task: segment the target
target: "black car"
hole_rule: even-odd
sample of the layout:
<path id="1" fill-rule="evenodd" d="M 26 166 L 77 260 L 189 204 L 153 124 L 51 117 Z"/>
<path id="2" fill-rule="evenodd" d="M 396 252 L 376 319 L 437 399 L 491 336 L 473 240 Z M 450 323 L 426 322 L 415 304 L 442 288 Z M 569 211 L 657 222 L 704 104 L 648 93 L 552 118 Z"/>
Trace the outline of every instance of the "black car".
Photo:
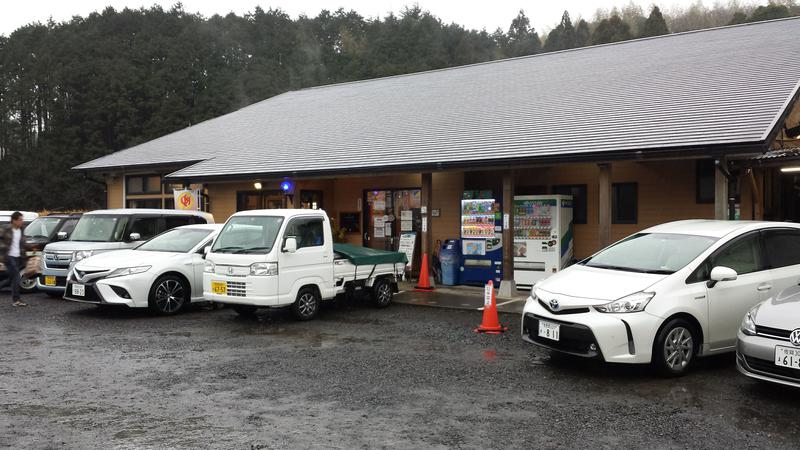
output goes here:
<path id="1" fill-rule="evenodd" d="M 35 219 L 26 225 L 24 229 L 24 237 L 27 248 L 27 255 L 30 257 L 40 258 L 45 245 L 51 242 L 68 238 L 81 216 L 81 214 L 50 214 L 52 215 L 42 216 Z M 36 273 L 21 277 L 21 286 L 23 291 L 30 291 L 34 289 L 36 285 Z M 4 266 L 0 273 L 0 288 L 7 287 L 8 279 Z"/>

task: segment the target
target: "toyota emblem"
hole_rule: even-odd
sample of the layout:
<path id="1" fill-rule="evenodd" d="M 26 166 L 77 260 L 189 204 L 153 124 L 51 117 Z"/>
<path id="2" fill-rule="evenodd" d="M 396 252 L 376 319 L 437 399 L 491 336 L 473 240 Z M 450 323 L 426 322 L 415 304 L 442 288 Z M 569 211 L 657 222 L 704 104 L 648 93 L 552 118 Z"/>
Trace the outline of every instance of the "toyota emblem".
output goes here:
<path id="1" fill-rule="evenodd" d="M 558 300 L 554 298 L 549 301 L 549 305 L 552 310 L 558 310 L 560 305 L 559 304 Z"/>
<path id="2" fill-rule="evenodd" d="M 800 346 L 800 328 L 799 328 L 792 331 L 789 337 L 790 342 L 794 345 L 796 346 Z"/>

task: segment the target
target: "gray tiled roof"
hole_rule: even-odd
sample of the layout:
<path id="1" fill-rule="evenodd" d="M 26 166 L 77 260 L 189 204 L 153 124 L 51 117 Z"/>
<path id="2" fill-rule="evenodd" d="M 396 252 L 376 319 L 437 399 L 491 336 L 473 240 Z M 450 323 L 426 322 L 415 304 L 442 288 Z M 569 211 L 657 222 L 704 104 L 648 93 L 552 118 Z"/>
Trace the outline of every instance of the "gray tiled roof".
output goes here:
<path id="1" fill-rule="evenodd" d="M 527 160 L 557 155 L 564 157 L 613 152 L 695 147 L 724 144 L 762 144 L 797 91 L 800 74 L 795 63 L 782 63 L 800 53 L 800 19 L 789 19 L 686 33 L 380 79 L 319 87 L 289 92 L 146 143 L 82 164 L 75 169 L 98 169 L 133 165 L 184 162 L 189 166 L 171 175 L 177 177 L 210 177 L 237 174 L 279 175 L 327 172 L 364 171 L 440 163 L 446 165 Z"/>

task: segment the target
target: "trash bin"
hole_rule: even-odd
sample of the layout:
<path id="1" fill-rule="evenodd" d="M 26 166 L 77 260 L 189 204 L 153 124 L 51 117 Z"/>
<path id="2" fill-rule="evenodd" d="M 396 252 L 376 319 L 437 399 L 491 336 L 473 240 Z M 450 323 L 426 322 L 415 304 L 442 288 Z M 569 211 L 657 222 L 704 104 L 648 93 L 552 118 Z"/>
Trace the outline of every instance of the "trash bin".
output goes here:
<path id="1" fill-rule="evenodd" d="M 456 285 L 458 278 L 458 272 L 460 257 L 460 247 L 459 240 L 453 239 L 443 241 L 439 254 L 441 269 L 441 280 L 443 285 Z"/>

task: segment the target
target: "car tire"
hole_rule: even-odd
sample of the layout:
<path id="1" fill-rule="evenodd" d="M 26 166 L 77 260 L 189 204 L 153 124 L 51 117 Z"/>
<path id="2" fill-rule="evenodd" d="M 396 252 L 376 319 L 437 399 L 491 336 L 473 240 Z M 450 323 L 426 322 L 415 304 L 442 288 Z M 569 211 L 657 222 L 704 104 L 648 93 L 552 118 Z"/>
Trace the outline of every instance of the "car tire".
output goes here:
<path id="1" fill-rule="evenodd" d="M 697 356 L 698 340 L 699 335 L 693 325 L 684 319 L 677 318 L 669 321 L 663 325 L 656 336 L 653 348 L 652 363 L 657 372 L 663 376 L 670 377 L 684 376 L 689 370 Z"/>
<path id="2" fill-rule="evenodd" d="M 156 280 L 151 287 L 148 299 L 148 303 L 150 310 L 159 315 L 172 315 L 177 313 L 187 306 L 190 300 L 190 290 L 186 282 L 176 275 L 164 275 Z"/>
<path id="3" fill-rule="evenodd" d="M 291 305 L 291 310 L 296 319 L 302 321 L 307 321 L 313 319 L 319 312 L 321 301 L 320 297 L 316 290 L 311 288 L 303 288 L 298 293 L 296 301 Z"/>
<path id="4" fill-rule="evenodd" d="M 233 305 L 232 308 L 239 316 L 251 318 L 256 316 L 257 306 L 245 305 Z"/>
<path id="5" fill-rule="evenodd" d="M 372 287 L 371 292 L 371 297 L 374 305 L 379 308 L 384 308 L 390 305 L 393 298 L 393 288 L 391 282 L 385 278 L 378 278 Z"/>
<path id="6" fill-rule="evenodd" d="M 21 292 L 26 293 L 30 293 L 36 291 L 37 277 L 35 276 L 32 277 L 24 275 L 22 271 L 20 274 L 20 283 L 19 281 Z"/>

